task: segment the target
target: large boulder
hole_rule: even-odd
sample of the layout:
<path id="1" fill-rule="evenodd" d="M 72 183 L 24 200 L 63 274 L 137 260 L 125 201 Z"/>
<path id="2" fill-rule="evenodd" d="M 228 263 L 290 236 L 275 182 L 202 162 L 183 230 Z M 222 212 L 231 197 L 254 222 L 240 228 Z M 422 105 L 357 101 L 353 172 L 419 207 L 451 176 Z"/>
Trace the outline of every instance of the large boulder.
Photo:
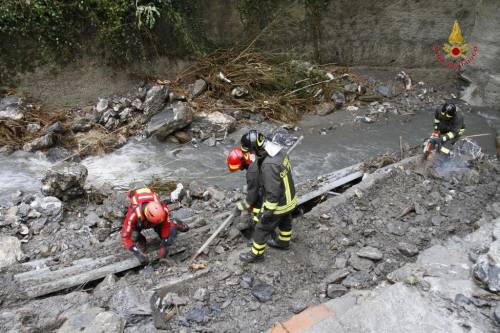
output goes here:
<path id="1" fill-rule="evenodd" d="M 176 131 L 186 127 L 192 122 L 193 116 L 193 112 L 190 106 L 187 103 L 179 102 L 167 107 L 161 112 L 153 116 L 149 122 L 146 129 L 146 134 L 149 136 L 154 135 L 161 139 L 165 139 L 169 135 Z"/>
<path id="2" fill-rule="evenodd" d="M 491 244 L 488 253 L 482 255 L 477 259 L 476 263 L 473 267 L 473 275 L 477 282 L 487 289 L 493 292 L 500 292 L 500 239 Z"/>
<path id="3" fill-rule="evenodd" d="M 210 113 L 201 113 L 197 114 L 195 120 L 190 128 L 190 132 L 195 136 L 202 140 L 212 137 L 216 135 L 222 136 L 226 133 L 232 133 L 236 128 L 237 120 L 230 115 L 226 114 L 217 111 Z"/>
<path id="4" fill-rule="evenodd" d="M 149 117 L 153 116 L 162 110 L 166 102 L 169 92 L 168 86 L 164 85 L 156 85 L 147 90 L 146 98 L 142 106 L 144 111 L 145 115 Z"/>
<path id="5" fill-rule="evenodd" d="M 61 327 L 57 331 L 57 333 L 123 333 L 126 322 L 125 319 L 112 312 L 106 311 L 101 308 L 93 307 L 87 308 L 83 307 L 75 310 L 71 310 L 67 313 L 63 314 L 67 319 Z"/>
<path id="6" fill-rule="evenodd" d="M 9 236 L 0 236 L 0 268 L 15 264 L 17 262 L 21 259 L 23 254 L 21 248 L 21 244 L 19 240 L 15 237 Z"/>
<path id="7" fill-rule="evenodd" d="M 23 114 L 20 109 L 22 102 L 21 98 L 14 96 L 6 96 L 0 100 L 0 120 L 20 120 L 23 118 Z"/>
<path id="8" fill-rule="evenodd" d="M 152 294 L 148 295 L 135 286 L 125 286 L 117 289 L 113 294 L 109 302 L 109 308 L 124 317 L 131 320 L 135 317 L 139 316 L 151 315 L 152 312 L 150 306 L 149 302 Z"/>
<path id="9" fill-rule="evenodd" d="M 63 162 L 48 170 L 42 180 L 42 191 L 45 195 L 54 196 L 64 201 L 69 199 L 78 197 L 84 194 L 84 186 L 88 173 L 88 171 L 86 167 L 80 164 L 71 162 Z"/>

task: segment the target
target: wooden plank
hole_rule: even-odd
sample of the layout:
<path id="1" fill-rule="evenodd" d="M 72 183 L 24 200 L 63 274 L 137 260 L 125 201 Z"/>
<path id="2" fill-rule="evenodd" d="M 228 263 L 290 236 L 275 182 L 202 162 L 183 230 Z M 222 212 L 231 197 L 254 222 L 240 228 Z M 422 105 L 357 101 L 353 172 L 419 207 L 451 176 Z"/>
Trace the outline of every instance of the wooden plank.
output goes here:
<path id="1" fill-rule="evenodd" d="M 335 180 L 346 176 L 355 172 L 360 171 L 360 169 L 363 163 L 357 163 L 359 164 L 352 165 L 342 169 L 340 169 L 330 173 L 324 174 L 320 176 L 316 177 L 316 179 L 321 179 L 321 183 L 327 182 L 331 182 Z M 300 192 L 300 187 L 305 185 L 309 182 L 307 181 L 301 183 L 296 186 L 299 190 Z M 306 194 L 309 193 L 308 191 Z"/>
<path id="2" fill-rule="evenodd" d="M 51 270 L 48 268 L 41 270 L 21 273 L 14 276 L 14 280 L 22 284 L 27 283 L 42 283 L 56 279 L 61 279 L 67 276 L 79 274 L 89 270 L 95 269 L 99 267 L 107 265 L 117 260 L 117 256 L 115 255 L 95 259 L 91 258 L 86 258 L 73 262 L 73 265 L 61 268 L 57 270 Z"/>
<path id="3" fill-rule="evenodd" d="M 301 205 L 323 194 L 336 188 L 346 184 L 354 180 L 361 178 L 363 176 L 363 172 L 357 171 L 341 178 L 333 180 L 322 186 L 318 189 L 308 193 L 300 197 L 298 201 L 298 205 Z"/>
<path id="4" fill-rule="evenodd" d="M 105 277 L 110 274 L 114 274 L 140 266 L 139 261 L 134 257 L 109 265 L 104 266 L 91 271 L 85 272 L 65 278 L 41 284 L 28 287 L 21 291 L 29 298 L 34 298 L 59 291 L 65 289 L 85 284 L 92 281 Z"/>
<path id="5" fill-rule="evenodd" d="M 172 288 L 182 283 L 184 283 L 188 282 L 205 275 L 209 273 L 210 269 L 206 268 L 207 269 L 200 270 L 193 273 L 187 273 L 182 276 L 178 278 L 165 281 L 160 281 L 149 291 L 159 291 Z"/>

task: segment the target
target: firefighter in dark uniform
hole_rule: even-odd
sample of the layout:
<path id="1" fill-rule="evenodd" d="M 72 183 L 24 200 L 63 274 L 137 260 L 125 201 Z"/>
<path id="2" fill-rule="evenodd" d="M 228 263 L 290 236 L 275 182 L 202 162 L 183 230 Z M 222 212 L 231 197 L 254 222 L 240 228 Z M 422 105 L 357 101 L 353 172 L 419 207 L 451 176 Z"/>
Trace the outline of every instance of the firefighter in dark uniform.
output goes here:
<path id="1" fill-rule="evenodd" d="M 445 103 L 440 110 L 436 110 L 434 120 L 434 131 L 439 137 L 439 152 L 447 156 L 449 156 L 453 146 L 465 132 L 465 127 L 463 117 L 457 110 L 455 105 L 451 103 Z"/>
<path id="2" fill-rule="evenodd" d="M 258 215 L 258 220 L 253 235 L 253 241 L 251 251 L 240 254 L 240 260 L 247 263 L 257 262 L 264 259 L 264 252 L 267 245 L 277 248 L 285 250 L 289 248 L 292 232 L 292 213 L 297 204 L 297 200 L 292 173 L 292 168 L 287 154 L 281 147 L 267 140 L 263 134 L 253 130 L 243 136 L 241 140 L 241 148 L 243 152 L 248 152 L 256 154 L 257 158 L 256 162 L 259 174 L 259 185 L 262 189 L 263 204 Z M 276 237 L 269 237 L 273 234 L 276 227 L 278 227 L 278 232 Z"/>
<path id="3" fill-rule="evenodd" d="M 238 147 L 234 147 L 229 153 L 227 157 L 227 165 L 230 172 L 234 172 L 240 170 L 246 170 L 247 195 L 245 199 L 238 202 L 237 205 L 238 213 L 245 211 L 251 211 L 253 224 L 258 223 L 258 214 L 260 213 L 260 209 L 262 205 L 262 192 L 259 183 L 259 172 L 255 156 L 248 152 L 244 152 Z M 249 229 L 253 229 L 252 224 Z M 248 230 L 248 227 L 244 228 Z"/>

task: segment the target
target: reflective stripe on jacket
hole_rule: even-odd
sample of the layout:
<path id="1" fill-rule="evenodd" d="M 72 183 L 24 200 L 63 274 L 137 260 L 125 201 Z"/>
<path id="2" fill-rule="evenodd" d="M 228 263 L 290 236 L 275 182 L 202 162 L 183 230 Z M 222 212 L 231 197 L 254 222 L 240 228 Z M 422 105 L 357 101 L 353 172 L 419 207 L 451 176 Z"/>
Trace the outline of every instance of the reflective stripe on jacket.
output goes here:
<path id="1" fill-rule="evenodd" d="M 296 206 L 297 200 L 293 178 L 291 164 L 286 153 L 283 149 L 273 157 L 269 156 L 265 156 L 258 161 L 260 165 L 260 175 L 259 179 L 264 191 L 263 196 L 264 201 L 262 206 L 264 210 L 273 210 L 275 215 L 290 213 Z"/>

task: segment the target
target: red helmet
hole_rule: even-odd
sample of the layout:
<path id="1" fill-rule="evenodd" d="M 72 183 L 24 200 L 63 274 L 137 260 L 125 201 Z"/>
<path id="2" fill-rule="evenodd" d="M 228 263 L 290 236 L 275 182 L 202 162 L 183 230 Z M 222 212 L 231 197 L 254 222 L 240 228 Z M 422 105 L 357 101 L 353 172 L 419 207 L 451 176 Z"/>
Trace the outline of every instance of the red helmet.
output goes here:
<path id="1" fill-rule="evenodd" d="M 153 201 L 146 204 L 144 212 L 145 214 L 146 219 L 152 224 L 158 224 L 162 222 L 166 219 L 166 213 L 161 203 Z"/>
<path id="2" fill-rule="evenodd" d="M 227 157 L 227 164 L 229 171 L 233 172 L 236 171 L 246 169 L 251 162 L 251 157 L 249 153 L 248 152 L 244 153 L 239 147 L 234 147 L 229 153 Z"/>

